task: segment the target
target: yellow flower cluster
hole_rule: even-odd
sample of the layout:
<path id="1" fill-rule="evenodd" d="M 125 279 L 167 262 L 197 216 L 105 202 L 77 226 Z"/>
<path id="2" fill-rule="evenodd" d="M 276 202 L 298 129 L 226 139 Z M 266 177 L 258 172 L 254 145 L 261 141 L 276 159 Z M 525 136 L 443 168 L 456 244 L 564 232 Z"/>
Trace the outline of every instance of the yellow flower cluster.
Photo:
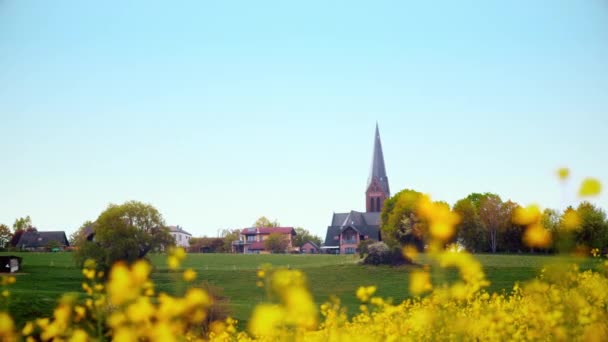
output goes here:
<path id="1" fill-rule="evenodd" d="M 410 288 L 413 294 L 426 294 L 397 303 L 375 296 L 376 286 L 359 287 L 355 294 L 362 303 L 359 311 L 350 318 L 336 297 L 317 308 L 308 289 L 306 277 L 301 271 L 265 266 L 256 273 L 268 293 L 268 301 L 255 307 L 246 331 L 238 331 L 235 320 L 230 318 L 203 326 L 213 300 L 203 289 L 189 288 L 181 298 L 162 293 L 150 298 L 150 267 L 144 260 L 129 266 L 119 263 L 111 269 L 106 286 L 97 286 L 103 277 L 90 263 L 83 273 L 85 278 L 87 297 L 83 303 L 74 296 L 64 296 L 50 317 L 31 320 L 18 332 L 9 313 L 0 311 L 0 340 L 52 341 L 90 341 L 103 339 L 119 341 L 203 341 L 273 341 L 282 340 L 305 341 L 362 341 L 477 340 L 482 341 L 513 340 L 608 341 L 608 262 L 603 262 L 597 270 L 580 271 L 576 266 L 548 269 L 537 279 L 526 284 L 516 285 L 510 293 L 487 293 L 483 289 L 488 284 L 481 266 L 470 254 L 450 251 L 432 254 L 440 268 L 453 267 L 459 269 L 460 279 L 450 284 L 432 284 L 431 270 L 425 267 L 411 273 Z M 2 284 L 11 284 L 15 278 L 3 277 Z M 597 258 L 601 258 L 597 250 L 592 250 Z"/>
<path id="2" fill-rule="evenodd" d="M 278 338 L 294 331 L 302 332 L 316 329 L 318 322 L 318 314 L 316 305 L 308 289 L 306 277 L 302 272 L 297 270 L 281 269 L 272 270 L 267 266 L 262 270 L 258 271 L 258 277 L 266 281 L 261 283 L 269 287 L 269 299 L 275 302 L 259 304 L 254 310 L 249 323 L 249 330 L 254 337 L 273 338 Z"/>
<path id="3" fill-rule="evenodd" d="M 551 243 L 551 233 L 541 224 L 541 213 L 540 208 L 536 205 L 530 205 L 526 207 L 517 207 L 514 212 L 512 219 L 512 221 L 516 224 L 522 225 L 527 227 L 523 238 L 525 243 L 529 246 L 543 248 L 548 247 Z"/>

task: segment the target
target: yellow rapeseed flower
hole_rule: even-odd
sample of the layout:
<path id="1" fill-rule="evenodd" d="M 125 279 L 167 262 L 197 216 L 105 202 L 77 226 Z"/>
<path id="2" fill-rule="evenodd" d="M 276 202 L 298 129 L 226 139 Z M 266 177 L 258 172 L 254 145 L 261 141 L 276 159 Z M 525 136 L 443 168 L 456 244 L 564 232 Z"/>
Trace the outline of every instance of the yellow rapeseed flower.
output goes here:
<path id="1" fill-rule="evenodd" d="M 132 280 L 135 286 L 142 286 L 148 279 L 149 275 L 151 271 L 151 266 L 147 261 L 143 260 L 139 260 L 132 266 L 130 271 Z"/>
<path id="2" fill-rule="evenodd" d="M 0 337 L 7 337 L 7 339 L 13 335 L 14 331 L 14 323 L 11 317 L 8 313 L 4 312 L 0 312 Z"/>
<path id="3" fill-rule="evenodd" d="M 425 292 L 432 290 L 432 287 L 430 273 L 426 271 L 414 271 L 410 274 L 409 291 L 414 295 L 419 295 Z"/>
<path id="4" fill-rule="evenodd" d="M 527 246 L 533 247 L 544 248 L 548 247 L 551 243 L 551 235 L 549 231 L 544 228 L 541 224 L 534 224 L 529 226 L 528 226 L 524 234 L 523 239 Z"/>
<path id="5" fill-rule="evenodd" d="M 582 222 L 580 217 L 576 211 L 570 208 L 565 211 L 563 216 L 562 219 L 562 223 L 563 227 L 567 230 L 575 230 L 579 228 Z"/>
<path id="6" fill-rule="evenodd" d="M 585 178 L 581 184 L 579 191 L 579 196 L 583 197 L 590 196 L 594 196 L 598 195 L 601 191 L 601 185 L 600 181 L 594 178 Z"/>
<path id="7" fill-rule="evenodd" d="M 402 250 L 403 256 L 407 259 L 414 261 L 417 259 L 418 254 L 418 250 L 415 246 L 408 244 L 409 245 L 405 245 Z"/>
<path id="8" fill-rule="evenodd" d="M 131 274 L 127 266 L 124 263 L 120 262 L 114 265 L 111 270 L 110 273 L 109 281 L 106 287 L 110 302 L 114 305 L 121 305 L 126 301 L 132 299 L 138 290 L 133 287 L 133 283 L 131 278 Z"/>
<path id="9" fill-rule="evenodd" d="M 197 274 L 193 269 L 189 268 L 183 272 L 183 277 L 184 281 L 189 282 L 190 282 L 196 279 L 197 275 Z"/>
<path id="10" fill-rule="evenodd" d="M 377 288 L 376 286 L 370 286 L 364 287 L 366 286 L 362 286 L 358 288 L 356 292 L 356 296 L 360 301 L 365 302 L 369 301 L 370 297 L 376 292 Z"/>
<path id="11" fill-rule="evenodd" d="M 563 167 L 561 169 L 560 167 L 557 171 L 558 178 L 561 180 L 565 180 L 569 177 L 570 173 L 570 172 L 569 168 Z"/>
<path id="12" fill-rule="evenodd" d="M 541 215 L 540 209 L 537 205 L 533 204 L 526 207 L 517 207 L 514 211 L 512 219 L 513 223 L 521 225 L 529 225 L 534 224 L 540 221 Z"/>
<path id="13" fill-rule="evenodd" d="M 284 309 L 283 309 L 278 305 L 264 304 L 260 304 L 255 307 L 249 322 L 249 331 L 255 336 L 269 336 L 273 335 L 281 324 L 285 315 Z"/>
<path id="14" fill-rule="evenodd" d="M 72 335 L 68 341 L 71 342 L 86 342 L 88 341 L 88 337 L 87 333 L 83 330 L 82 329 L 78 329 L 74 331 Z"/>
<path id="15" fill-rule="evenodd" d="M 180 260 L 176 257 L 171 255 L 167 257 L 167 261 L 168 267 L 172 270 L 178 270 L 181 264 Z"/>
<path id="16" fill-rule="evenodd" d="M 22 330 L 22 334 L 25 336 L 27 336 L 31 334 L 34 330 L 34 324 L 31 322 L 27 322 L 23 328 Z"/>

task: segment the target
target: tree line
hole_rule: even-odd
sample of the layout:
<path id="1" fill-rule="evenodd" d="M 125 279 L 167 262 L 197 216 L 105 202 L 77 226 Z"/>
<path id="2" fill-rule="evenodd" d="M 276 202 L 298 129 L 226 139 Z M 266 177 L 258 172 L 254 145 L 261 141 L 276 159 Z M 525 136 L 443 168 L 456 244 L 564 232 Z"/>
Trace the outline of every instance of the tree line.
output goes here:
<path id="1" fill-rule="evenodd" d="M 564 210 L 546 209 L 540 212 L 540 223 L 547 233 L 547 244 L 541 248 L 537 247 L 532 248 L 526 241 L 526 226 L 512 219 L 518 210 L 525 210 L 521 205 L 510 200 L 504 201 L 499 195 L 491 193 L 472 193 L 457 201 L 450 209 L 459 214 L 460 220 L 454 233 L 448 243 L 455 243 L 474 253 L 569 252 L 579 250 L 587 250 L 596 248 L 601 251 L 608 248 L 608 223 L 605 211 L 589 202 L 582 202 L 576 207 L 571 206 Z M 412 245 L 423 251 L 429 237 L 428 224 L 417 215 L 417 204 L 422 194 L 414 190 L 405 189 L 386 201 L 381 216 L 381 227 L 383 239 L 390 245 Z M 444 206 L 450 207 L 446 202 L 436 202 Z"/>

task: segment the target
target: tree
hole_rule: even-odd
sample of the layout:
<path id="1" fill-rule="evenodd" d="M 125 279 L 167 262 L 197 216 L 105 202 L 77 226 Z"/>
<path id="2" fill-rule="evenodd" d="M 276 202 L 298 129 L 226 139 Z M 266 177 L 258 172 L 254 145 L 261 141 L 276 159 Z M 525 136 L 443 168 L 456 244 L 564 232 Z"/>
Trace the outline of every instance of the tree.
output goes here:
<path id="1" fill-rule="evenodd" d="M 31 219 L 29 215 L 24 218 L 23 217 L 16 219 L 13 225 L 13 229 L 15 232 L 19 230 L 25 230 L 31 227 L 33 227 Z"/>
<path id="2" fill-rule="evenodd" d="M 70 246 L 79 246 L 86 241 L 87 236 L 87 228 L 91 227 L 91 229 L 93 225 L 93 221 L 87 220 L 75 231 L 70 235 L 69 240 Z"/>
<path id="3" fill-rule="evenodd" d="M 7 225 L 3 224 L 0 224 L 0 248 L 5 248 L 9 242 L 10 242 L 13 234 L 11 233 L 10 229 Z"/>
<path id="4" fill-rule="evenodd" d="M 606 213 L 601 209 L 588 202 L 581 202 L 576 210 L 581 222 L 579 229 L 575 231 L 574 238 L 577 244 L 590 248 L 597 248 L 601 250 L 604 248 L 608 247 L 608 225 L 606 221 Z"/>
<path id="5" fill-rule="evenodd" d="M 461 221 L 456 225 L 457 233 L 457 239 L 469 252 L 481 252 L 487 249 L 487 246 L 485 238 L 485 233 L 475 205 L 473 200 L 467 197 L 457 201 L 454 206 L 453 210 L 460 215 Z"/>
<path id="6" fill-rule="evenodd" d="M 496 253 L 498 246 L 498 238 L 499 232 L 503 231 L 507 224 L 511 219 L 505 206 L 499 196 L 494 194 L 486 194 L 481 200 L 479 206 L 478 213 L 484 229 L 486 231 L 488 239 L 489 247 L 492 253 Z"/>
<path id="7" fill-rule="evenodd" d="M 280 223 L 275 219 L 274 221 L 270 221 L 269 219 L 264 216 L 263 216 L 259 218 L 254 222 L 253 227 L 259 228 L 264 227 L 279 227 L 280 225 Z"/>
<path id="8" fill-rule="evenodd" d="M 428 225 L 419 218 L 415 213 L 417 204 L 419 199 L 422 194 L 413 190 L 406 189 L 401 191 L 385 201 L 381 214 L 381 228 L 383 240 L 390 246 L 394 247 L 409 244 L 416 246 L 419 250 L 423 250 L 424 246 L 424 240 L 428 232 Z"/>
<path id="9" fill-rule="evenodd" d="M 516 209 L 520 207 L 518 204 L 509 200 L 503 204 L 503 208 L 505 217 L 505 220 L 502 233 L 499 237 L 499 242 L 498 246 L 501 251 L 510 252 L 520 252 L 526 249 L 526 247 L 523 242 L 525 226 L 519 225 L 512 222 L 513 215 Z"/>
<path id="10" fill-rule="evenodd" d="M 199 253 L 197 252 L 218 253 L 224 251 L 224 238 L 202 237 L 194 237 L 189 240 L 190 245 L 189 248 L 189 252 L 194 252 Z"/>
<path id="11" fill-rule="evenodd" d="M 165 224 L 164 220 L 156 208 L 150 205 L 135 201 L 130 201 L 120 205 L 110 204 L 106 210 L 100 214 L 94 224 L 95 237 L 93 241 L 85 241 L 76 254 L 77 263 L 82 264 L 88 258 L 93 258 L 101 269 L 107 269 L 117 261 L 124 261 L 131 263 L 145 257 L 147 253 L 153 250 L 159 250 L 175 244 L 174 240 Z"/>
<path id="12" fill-rule="evenodd" d="M 221 236 L 223 240 L 223 243 L 222 252 L 231 252 L 232 250 L 232 243 L 240 239 L 240 232 L 242 232 L 238 229 L 232 229 L 234 230 L 227 229 L 223 229 L 221 233 Z"/>
<path id="13" fill-rule="evenodd" d="M 314 243 L 318 246 L 322 245 L 321 244 L 321 238 L 318 236 L 312 234 L 307 230 L 301 227 L 297 227 L 299 228 L 295 228 L 296 234 L 293 240 L 293 242 L 294 246 L 298 247 L 302 247 L 306 242 L 310 241 Z"/>
<path id="14" fill-rule="evenodd" d="M 273 253 L 284 253 L 287 249 L 289 242 L 283 234 L 275 233 L 271 233 L 268 237 L 264 242 L 265 248 Z"/>

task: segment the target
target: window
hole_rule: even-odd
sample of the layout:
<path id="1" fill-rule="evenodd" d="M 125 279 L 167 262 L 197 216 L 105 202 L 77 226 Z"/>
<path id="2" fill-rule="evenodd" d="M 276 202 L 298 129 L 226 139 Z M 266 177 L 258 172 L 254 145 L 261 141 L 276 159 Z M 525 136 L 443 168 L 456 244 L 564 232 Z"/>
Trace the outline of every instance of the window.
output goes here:
<path id="1" fill-rule="evenodd" d="M 247 241 L 256 241 L 256 236 L 254 235 L 248 235 L 247 237 Z"/>
<path id="2" fill-rule="evenodd" d="M 355 254 L 356 249 L 353 247 L 347 247 L 349 248 L 345 248 L 345 254 Z"/>

